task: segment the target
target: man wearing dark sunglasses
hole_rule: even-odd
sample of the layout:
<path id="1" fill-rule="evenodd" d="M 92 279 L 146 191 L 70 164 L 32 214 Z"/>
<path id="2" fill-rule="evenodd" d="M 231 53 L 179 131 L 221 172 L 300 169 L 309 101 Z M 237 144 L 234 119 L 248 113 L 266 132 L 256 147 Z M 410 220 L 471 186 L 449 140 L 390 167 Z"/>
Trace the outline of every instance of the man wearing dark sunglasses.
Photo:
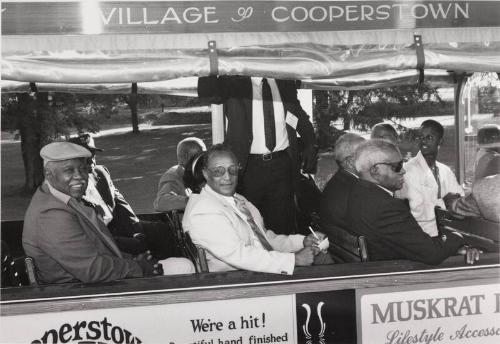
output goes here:
<path id="1" fill-rule="evenodd" d="M 444 130 L 443 126 L 435 120 L 426 120 L 421 124 L 419 138 L 418 136 L 419 153 L 405 164 L 406 173 L 404 186 L 400 191 L 396 192 L 396 197 L 404 199 L 408 199 L 412 213 L 425 233 L 433 237 L 438 235 L 434 209 L 437 206 L 444 208 L 448 207 L 454 200 L 464 195 L 463 189 L 460 187 L 454 174 L 449 167 L 437 161 L 440 146 L 443 142 Z"/>
<path id="2" fill-rule="evenodd" d="M 428 264 L 438 264 L 448 257 L 458 253 L 466 255 L 467 263 L 472 264 L 479 256 L 479 251 L 462 247 L 463 238 L 456 233 L 448 232 L 439 237 L 431 237 L 425 233 L 413 217 L 405 200 L 394 198 L 394 192 L 403 187 L 405 171 L 401 154 L 394 144 L 380 140 L 370 140 L 359 145 L 354 158 L 355 166 L 361 179 L 353 185 L 348 205 L 349 229 L 356 234 L 365 236 L 368 244 L 368 250 L 371 260 L 407 259 L 422 262 Z"/>
<path id="3" fill-rule="evenodd" d="M 255 206 L 236 192 L 240 167 L 237 159 L 233 152 L 223 145 L 219 144 L 208 149 L 204 157 L 204 166 L 203 174 L 206 180 L 206 184 L 200 194 L 191 194 L 183 218 L 183 229 L 190 234 L 192 241 L 206 250 L 209 271 L 225 271 L 238 269 L 262 272 L 285 274 L 292 274 L 295 266 L 307 266 L 313 263 L 315 255 L 319 253 L 318 243 L 325 238 L 324 234 L 316 232 L 316 237 L 311 234 L 306 237 L 302 235 L 277 235 L 272 231 L 265 228 L 263 219 Z"/>

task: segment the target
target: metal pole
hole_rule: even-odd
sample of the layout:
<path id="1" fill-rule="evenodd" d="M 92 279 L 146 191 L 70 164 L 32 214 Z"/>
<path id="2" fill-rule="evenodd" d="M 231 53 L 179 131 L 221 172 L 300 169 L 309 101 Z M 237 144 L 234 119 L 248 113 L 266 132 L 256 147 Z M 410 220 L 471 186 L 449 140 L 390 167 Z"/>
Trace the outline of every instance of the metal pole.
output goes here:
<path id="1" fill-rule="evenodd" d="M 456 170 L 456 174 L 459 184 L 463 184 L 465 180 L 465 122 L 463 117 L 460 113 L 460 101 L 462 92 L 467 79 L 465 72 L 461 74 L 457 74 L 457 81 L 455 85 L 454 92 L 454 106 L 455 124 L 456 131 L 455 135 L 457 151 Z"/>

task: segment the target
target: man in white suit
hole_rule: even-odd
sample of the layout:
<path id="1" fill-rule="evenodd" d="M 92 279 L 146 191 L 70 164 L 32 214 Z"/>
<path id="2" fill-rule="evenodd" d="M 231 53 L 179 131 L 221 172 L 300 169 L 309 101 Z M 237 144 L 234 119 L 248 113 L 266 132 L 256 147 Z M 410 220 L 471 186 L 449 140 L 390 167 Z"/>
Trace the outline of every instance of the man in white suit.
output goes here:
<path id="1" fill-rule="evenodd" d="M 238 269 L 292 275 L 295 266 L 308 266 L 313 264 L 315 254 L 319 253 L 318 242 L 325 237 L 323 233 L 317 233 L 318 239 L 311 235 L 306 237 L 302 235 L 278 235 L 270 230 L 266 230 L 263 220 L 258 210 L 242 196 L 235 193 L 240 167 L 236 157 L 233 152 L 220 143 L 210 148 L 204 158 L 204 168 L 203 172 L 207 183 L 199 195 L 191 195 L 186 208 L 183 220 L 183 229 L 189 233 L 193 242 L 197 245 L 206 249 L 209 271 L 226 271 Z"/>

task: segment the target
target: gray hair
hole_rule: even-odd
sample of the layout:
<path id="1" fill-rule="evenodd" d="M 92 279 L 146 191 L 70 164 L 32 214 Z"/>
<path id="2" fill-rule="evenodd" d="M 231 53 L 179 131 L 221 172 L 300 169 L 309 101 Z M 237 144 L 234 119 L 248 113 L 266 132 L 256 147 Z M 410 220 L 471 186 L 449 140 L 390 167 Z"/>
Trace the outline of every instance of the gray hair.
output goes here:
<path id="1" fill-rule="evenodd" d="M 359 135 L 352 133 L 346 133 L 340 137 L 335 143 L 333 152 L 333 156 L 336 162 L 342 165 L 347 157 L 353 156 L 357 148 L 361 143 L 365 141 L 365 139 Z"/>
<path id="2" fill-rule="evenodd" d="M 204 143 L 200 138 L 194 137 L 189 137 L 180 141 L 177 146 L 177 156 L 179 164 L 183 166 L 189 161 L 192 156 L 196 154 L 200 151 L 206 151 L 206 147 Z"/>
<path id="3" fill-rule="evenodd" d="M 371 137 L 373 139 L 380 139 L 389 141 L 390 140 L 391 143 L 396 144 L 398 138 L 398 134 L 395 128 L 391 125 L 387 123 L 378 123 L 372 128 Z M 385 133 L 389 133 L 389 134 L 394 136 L 394 140 L 389 139 L 385 134 Z"/>
<path id="4" fill-rule="evenodd" d="M 354 156 L 354 162 L 356 170 L 360 172 L 365 172 L 370 170 L 372 166 L 383 161 L 389 153 L 395 152 L 399 153 L 399 150 L 396 145 L 387 141 L 378 139 L 372 139 L 367 141 L 360 144 L 357 149 Z"/>

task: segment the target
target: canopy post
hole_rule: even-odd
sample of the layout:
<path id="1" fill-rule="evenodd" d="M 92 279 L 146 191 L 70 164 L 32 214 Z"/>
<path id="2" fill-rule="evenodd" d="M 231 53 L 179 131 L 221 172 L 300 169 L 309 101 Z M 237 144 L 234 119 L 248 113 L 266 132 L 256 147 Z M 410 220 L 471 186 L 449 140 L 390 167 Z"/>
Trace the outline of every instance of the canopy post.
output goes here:
<path id="1" fill-rule="evenodd" d="M 210 75 L 217 75 L 218 73 L 218 56 L 216 46 L 216 41 L 209 41 L 208 44 L 209 57 L 210 65 Z"/>
<path id="2" fill-rule="evenodd" d="M 456 131 L 455 135 L 456 145 L 458 152 L 455 169 L 456 174 L 459 184 L 463 184 L 465 181 L 465 153 L 465 123 L 460 113 L 460 101 L 462 92 L 467 79 L 466 73 L 462 73 L 458 74 L 455 74 L 456 80 L 454 90 L 454 108 L 455 124 Z"/>
<path id="3" fill-rule="evenodd" d="M 224 139 L 224 135 L 225 133 L 224 126 L 223 105 L 213 104 L 211 106 L 212 139 L 213 144 L 223 143 Z M 213 76 L 218 75 L 218 56 L 216 46 L 216 41 L 208 41 L 208 46 L 210 66 L 210 75 Z"/>
<path id="4" fill-rule="evenodd" d="M 418 81 L 420 85 L 424 82 L 424 78 L 425 56 L 423 48 L 422 37 L 421 35 L 414 34 L 414 41 L 416 53 L 417 61 L 416 69 L 420 72 Z"/>

